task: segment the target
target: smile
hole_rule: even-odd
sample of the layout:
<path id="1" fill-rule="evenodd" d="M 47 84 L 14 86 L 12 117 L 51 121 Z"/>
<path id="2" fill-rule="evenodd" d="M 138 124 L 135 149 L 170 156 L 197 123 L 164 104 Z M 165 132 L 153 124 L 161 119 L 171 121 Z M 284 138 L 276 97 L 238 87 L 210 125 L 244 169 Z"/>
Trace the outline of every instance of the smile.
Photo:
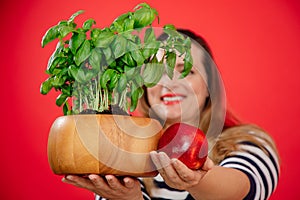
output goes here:
<path id="1" fill-rule="evenodd" d="M 184 98 L 184 96 L 183 95 L 173 94 L 165 94 L 167 95 L 163 95 L 161 98 L 161 99 L 165 105 L 171 105 L 180 103 Z"/>

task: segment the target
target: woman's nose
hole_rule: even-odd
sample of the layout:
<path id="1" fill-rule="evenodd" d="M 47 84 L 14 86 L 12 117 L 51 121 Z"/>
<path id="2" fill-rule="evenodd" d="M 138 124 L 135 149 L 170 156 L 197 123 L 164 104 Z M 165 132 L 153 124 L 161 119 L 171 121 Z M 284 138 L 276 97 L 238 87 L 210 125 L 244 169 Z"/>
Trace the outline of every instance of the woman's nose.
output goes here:
<path id="1" fill-rule="evenodd" d="M 165 72 L 159 82 L 159 84 L 163 85 L 164 86 L 172 85 L 177 83 L 180 80 L 179 75 L 180 77 L 180 73 L 175 70 L 174 69 L 173 75 L 174 76 L 170 78 L 168 74 L 166 73 Z"/>

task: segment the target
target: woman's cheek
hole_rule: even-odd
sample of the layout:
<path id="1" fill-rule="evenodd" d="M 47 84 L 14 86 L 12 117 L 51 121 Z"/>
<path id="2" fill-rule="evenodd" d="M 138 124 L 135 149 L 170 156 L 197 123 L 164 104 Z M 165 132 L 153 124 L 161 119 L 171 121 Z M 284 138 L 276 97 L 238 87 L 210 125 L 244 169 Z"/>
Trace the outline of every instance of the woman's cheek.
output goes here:
<path id="1" fill-rule="evenodd" d="M 147 93 L 147 97 L 150 104 L 150 105 L 157 104 L 159 101 L 160 100 L 159 89 L 157 86 L 155 86 L 151 88 L 148 88 Z"/>

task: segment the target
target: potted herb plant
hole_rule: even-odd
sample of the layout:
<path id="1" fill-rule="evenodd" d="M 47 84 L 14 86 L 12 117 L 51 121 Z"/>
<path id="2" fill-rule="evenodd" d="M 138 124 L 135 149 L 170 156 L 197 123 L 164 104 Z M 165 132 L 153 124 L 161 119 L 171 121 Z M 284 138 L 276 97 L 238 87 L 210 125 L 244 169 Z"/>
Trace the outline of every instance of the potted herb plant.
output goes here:
<path id="1" fill-rule="evenodd" d="M 56 25 L 48 29 L 42 39 L 42 48 L 52 41 L 58 40 L 56 48 L 49 59 L 46 72 L 50 76 L 41 84 L 40 93 L 46 95 L 53 89 L 59 92 L 55 105 L 62 107 L 64 115 L 55 120 L 50 130 L 48 145 L 48 156 L 51 169 L 57 174 L 84 174 L 88 173 L 145 176 L 152 176 L 157 174 L 149 158 L 149 152 L 157 149 L 157 143 L 162 131 L 161 125 L 156 120 L 147 118 L 130 116 L 129 113 L 135 110 L 139 99 L 143 94 L 144 88 L 156 85 L 165 72 L 172 79 L 177 55 L 184 56 L 184 69 L 182 73 L 182 77 L 188 74 L 192 66 L 191 47 L 191 40 L 178 33 L 173 25 L 166 25 L 162 28 L 156 28 L 152 26 L 154 20 L 159 19 L 158 12 L 146 3 L 141 3 L 134 8 L 132 12 L 125 13 L 116 18 L 108 27 L 98 28 L 94 19 L 87 19 L 80 28 L 75 22 L 75 18 L 84 11 L 75 12 L 68 20 L 62 20 Z M 160 41 L 157 36 L 162 33 L 168 35 L 167 39 Z"/>

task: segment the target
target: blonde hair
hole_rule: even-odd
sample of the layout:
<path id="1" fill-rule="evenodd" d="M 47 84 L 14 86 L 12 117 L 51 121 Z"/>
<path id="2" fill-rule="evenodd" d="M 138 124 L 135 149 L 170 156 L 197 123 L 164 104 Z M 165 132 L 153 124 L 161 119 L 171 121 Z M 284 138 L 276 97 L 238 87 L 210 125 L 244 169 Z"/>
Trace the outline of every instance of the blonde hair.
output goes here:
<path id="1" fill-rule="evenodd" d="M 273 139 L 265 130 L 258 126 L 254 124 L 244 124 L 234 115 L 232 111 L 227 110 L 225 116 L 224 125 L 221 134 L 214 138 L 208 138 L 210 144 L 214 144 L 214 147 L 211 149 L 209 157 L 213 160 L 215 164 L 219 164 L 224 158 L 228 156 L 233 152 L 239 150 L 239 144 L 243 142 L 250 142 L 264 150 L 264 144 L 268 144 L 277 155 L 279 157 L 276 145 Z M 211 102 L 209 99 L 205 107 L 202 112 L 201 115 L 199 126 L 198 128 L 205 132 L 205 134 L 209 130 L 212 118 L 212 109 Z M 149 106 L 145 99 L 146 92 L 145 94 L 141 99 L 138 106 L 138 109 L 143 116 L 149 117 Z M 150 116 L 159 120 L 161 120 L 155 115 Z M 222 119 L 219 120 L 222 121 Z"/>
<path id="2" fill-rule="evenodd" d="M 233 115 L 231 111 L 226 111 L 225 121 L 222 132 L 217 138 L 210 138 L 209 143 L 214 145 L 209 153 L 209 157 L 217 166 L 223 160 L 237 151 L 244 151 L 239 146 L 244 142 L 249 142 L 257 146 L 268 155 L 270 154 L 264 147 L 265 143 L 266 144 L 271 147 L 273 151 L 276 155 L 279 161 L 280 161 L 279 155 L 274 141 L 268 133 L 258 126 L 253 124 L 242 124 L 235 115 Z M 204 110 L 201 116 L 199 128 L 205 132 L 208 131 L 211 119 L 211 107 L 208 102 L 208 106 Z M 147 192 L 151 197 L 151 188 L 155 187 L 153 178 L 143 178 L 144 185 Z M 142 100 L 138 107 L 144 112 L 147 106 Z"/>
<path id="3" fill-rule="evenodd" d="M 264 144 L 269 145 L 279 158 L 279 155 L 274 141 L 268 133 L 256 125 L 252 124 L 243 124 L 225 104 L 225 95 L 222 80 L 218 71 L 214 64 L 212 57 L 212 53 L 206 41 L 200 36 L 186 29 L 179 29 L 179 32 L 194 39 L 204 50 L 203 63 L 207 77 L 207 87 L 210 96 L 207 99 L 204 107 L 201 113 L 199 128 L 206 133 L 215 132 L 219 133 L 211 135 L 214 137 L 208 138 L 210 144 L 215 144 L 209 153 L 210 160 L 211 158 L 215 164 L 219 164 L 223 159 L 240 149 L 240 144 L 244 142 L 249 142 L 259 147 L 268 154 L 264 147 L 263 149 Z M 149 117 L 150 107 L 147 97 L 147 89 L 144 87 L 144 94 L 139 101 L 137 109 L 142 116 Z M 153 185 L 153 178 L 145 178 L 144 181 L 146 188 L 149 193 Z M 214 130 L 214 121 L 225 123 L 221 129 Z M 161 120 L 155 113 L 151 113 L 151 117 L 161 121 Z"/>

